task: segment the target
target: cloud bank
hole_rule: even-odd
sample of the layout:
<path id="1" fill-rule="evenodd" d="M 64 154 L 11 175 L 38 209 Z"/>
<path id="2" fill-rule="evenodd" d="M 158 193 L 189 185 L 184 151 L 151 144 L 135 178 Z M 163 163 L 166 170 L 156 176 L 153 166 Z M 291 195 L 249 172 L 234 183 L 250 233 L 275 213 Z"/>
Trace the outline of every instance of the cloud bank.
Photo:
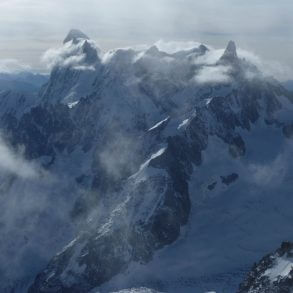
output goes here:
<path id="1" fill-rule="evenodd" d="M 195 77 L 196 82 L 201 83 L 224 83 L 229 82 L 231 78 L 230 78 L 229 74 L 231 70 L 231 67 L 227 66 L 217 65 L 219 66 L 204 66 Z"/>
<path id="2" fill-rule="evenodd" d="M 33 69 L 28 65 L 24 64 L 20 61 L 16 59 L 0 59 L 0 73 L 17 73 L 25 71 L 30 71 Z"/>

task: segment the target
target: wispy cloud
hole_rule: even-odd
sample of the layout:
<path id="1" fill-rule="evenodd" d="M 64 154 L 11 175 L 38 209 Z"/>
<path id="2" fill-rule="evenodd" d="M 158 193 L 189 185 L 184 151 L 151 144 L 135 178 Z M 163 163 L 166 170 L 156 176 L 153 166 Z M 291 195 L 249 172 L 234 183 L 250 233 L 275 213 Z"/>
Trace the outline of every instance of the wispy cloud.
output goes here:
<path id="1" fill-rule="evenodd" d="M 38 175 L 38 171 L 36 167 L 32 163 L 25 160 L 21 153 L 22 152 L 17 152 L 13 150 L 8 145 L 3 139 L 0 134 L 0 171 L 4 172 L 5 173 L 12 173 L 10 174 L 16 175 L 25 179 L 29 179 L 36 178 Z"/>
<path id="2" fill-rule="evenodd" d="M 230 78 L 229 73 L 232 69 L 228 66 L 216 65 L 218 66 L 204 66 L 198 73 L 195 77 L 196 82 L 201 83 L 225 83 L 230 81 Z"/>
<path id="3" fill-rule="evenodd" d="M 160 40 L 156 42 L 155 43 L 154 45 L 160 50 L 171 54 L 179 51 L 186 50 L 190 50 L 190 49 L 199 47 L 201 43 L 193 41 L 168 41 Z"/>
<path id="4" fill-rule="evenodd" d="M 82 41 L 74 45 L 71 41 L 64 44 L 64 45 L 58 48 L 53 48 L 49 49 L 44 53 L 42 57 L 42 61 L 50 71 L 54 66 L 67 67 L 73 67 L 80 70 L 93 70 L 93 67 L 86 64 L 85 63 L 86 56 L 82 49 L 83 43 Z M 96 48 L 97 52 L 99 50 L 94 41 L 88 41 L 89 43 Z"/>
<path id="5" fill-rule="evenodd" d="M 31 70 L 31 67 L 28 65 L 24 64 L 20 61 L 16 59 L 0 59 L 0 73 L 14 73 Z"/>

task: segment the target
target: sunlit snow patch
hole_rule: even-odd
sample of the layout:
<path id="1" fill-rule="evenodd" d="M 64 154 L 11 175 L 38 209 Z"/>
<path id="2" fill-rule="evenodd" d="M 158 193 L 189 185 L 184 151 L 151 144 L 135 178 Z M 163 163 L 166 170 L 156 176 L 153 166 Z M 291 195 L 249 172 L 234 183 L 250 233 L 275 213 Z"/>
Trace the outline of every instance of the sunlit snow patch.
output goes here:
<path id="1" fill-rule="evenodd" d="M 282 278 L 288 276 L 293 267 L 293 259 L 285 258 L 279 258 L 276 260 L 276 264 L 273 267 L 266 270 L 264 274 L 264 275 L 269 277 L 272 282 L 276 281 L 280 276 Z"/>
<path id="2" fill-rule="evenodd" d="M 80 101 L 76 101 L 74 102 L 68 103 L 68 106 L 70 109 L 77 105 L 79 102 Z"/>
<path id="3" fill-rule="evenodd" d="M 161 121 L 156 124 L 149 129 L 147 130 L 149 131 L 153 130 L 161 125 L 169 119 L 169 115 L 168 117 Z"/>
<path id="4" fill-rule="evenodd" d="M 178 130 L 179 129 L 183 127 L 188 124 L 189 120 L 190 119 L 186 119 L 178 126 Z"/>
<path id="5" fill-rule="evenodd" d="M 140 166 L 139 172 L 141 171 L 149 165 L 150 161 L 160 156 L 165 152 L 166 148 L 167 147 L 165 147 L 161 149 L 157 152 L 155 154 L 151 155 L 151 158 L 149 159 L 144 163 Z"/>
<path id="6" fill-rule="evenodd" d="M 209 98 L 204 101 L 206 101 L 206 105 L 209 105 L 213 98 Z"/>

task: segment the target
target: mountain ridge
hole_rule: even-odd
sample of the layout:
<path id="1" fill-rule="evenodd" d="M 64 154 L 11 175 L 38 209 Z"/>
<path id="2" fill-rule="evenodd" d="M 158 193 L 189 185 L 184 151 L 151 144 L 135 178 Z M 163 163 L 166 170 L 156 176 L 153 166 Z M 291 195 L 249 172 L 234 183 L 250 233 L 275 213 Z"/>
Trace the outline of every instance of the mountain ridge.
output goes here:
<path id="1" fill-rule="evenodd" d="M 57 185 L 56 192 L 68 207 L 69 212 L 60 223 L 66 227 L 67 221 L 73 221 L 77 226 L 73 241 L 51 259 L 46 269 L 40 270 L 28 292 L 86 292 L 109 283 L 114 278 L 128 271 L 133 264 L 150 265 L 158 253 L 177 241 L 188 224 L 195 208 L 202 203 L 201 197 L 206 194 L 196 183 L 196 178 L 206 161 L 206 153 L 213 144 L 214 137 L 221 142 L 221 148 L 237 170 L 237 162 L 243 162 L 243 169 L 248 168 L 252 149 L 249 143 L 249 133 L 263 125 L 277 132 L 281 141 L 289 139 L 290 117 L 292 100 L 287 91 L 277 82 L 266 78 L 236 54 L 236 44 L 229 42 L 225 54 L 213 64 L 196 63 L 210 52 L 202 44 L 197 48 L 172 54 L 162 52 L 154 47 L 141 51 L 119 49 L 103 55 L 90 40 L 86 40 L 77 33 L 76 41 L 64 43 L 64 49 L 69 51 L 61 62 L 56 64 L 47 83 L 40 93 L 39 102 L 17 117 L 12 113 L 6 112 L 1 117 L 1 125 L 13 146 L 24 145 L 26 158 L 40 162 L 45 169 L 59 175 L 66 173 L 72 186 Z M 203 180 L 207 181 L 207 194 L 225 194 L 226 189 L 231 190 L 235 184 L 246 181 L 234 171 L 227 168 L 210 181 L 209 176 Z M 224 56 L 226 66 L 231 60 L 235 70 L 222 73 L 228 77 L 223 81 L 198 82 L 193 78 L 208 68 L 222 69 Z M 254 78 L 247 77 L 246 71 L 255 73 Z M 61 189 L 72 190 L 70 196 Z M 127 287 L 138 287 L 145 284 L 135 284 Z M 120 290 L 114 286 L 111 290 Z M 153 288 L 161 291 L 165 288 Z"/>

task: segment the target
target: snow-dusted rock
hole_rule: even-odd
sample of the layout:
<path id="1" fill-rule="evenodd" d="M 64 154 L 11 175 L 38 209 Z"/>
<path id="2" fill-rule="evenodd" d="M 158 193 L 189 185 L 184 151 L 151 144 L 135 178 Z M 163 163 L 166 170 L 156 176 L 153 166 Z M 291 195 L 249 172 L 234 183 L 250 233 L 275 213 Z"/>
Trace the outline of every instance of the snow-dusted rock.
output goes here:
<path id="1" fill-rule="evenodd" d="M 293 244 L 289 242 L 283 242 L 280 248 L 275 252 L 264 257 L 259 263 L 255 264 L 251 271 L 243 282 L 240 286 L 239 293 L 277 293 L 281 292 L 284 293 L 288 293 L 292 292 L 293 288 Z"/>
<path id="2" fill-rule="evenodd" d="M 279 83 L 260 75 L 253 65 L 239 57 L 234 43 L 230 42 L 223 56 L 214 64 L 203 64 L 197 61 L 210 51 L 204 45 L 188 50 L 171 53 L 160 51 L 156 45 L 144 50 L 118 49 L 103 54 L 92 41 L 80 32 L 71 32 L 60 51 L 49 80 L 40 93 L 39 100 L 35 100 L 18 113 L 12 111 L 16 102 L 10 107 L 6 99 L 0 102 L 12 110 L 9 119 L 5 118 L 1 126 L 13 146 L 23 145 L 25 158 L 39 163 L 58 178 L 54 193 L 66 207 L 66 211 L 58 205 L 55 210 L 58 215 L 62 214 L 60 227 L 65 227 L 69 220 L 77 225 L 73 240 L 51 259 L 44 271 L 37 262 L 31 275 L 38 273 L 28 292 L 88 292 L 94 288 L 110 285 L 113 279 L 121 277 L 126 271 L 130 277 L 133 265 L 155 268 L 157 253 L 170 250 L 191 222 L 194 227 L 196 237 L 189 242 L 188 250 L 195 274 L 200 275 L 197 263 L 201 258 L 207 259 L 201 271 L 210 275 L 220 273 L 219 264 L 213 265 L 218 259 L 211 251 L 218 251 L 224 246 L 214 247 L 213 233 L 221 230 L 220 221 L 214 221 L 225 207 L 231 205 L 231 221 L 225 213 L 223 219 L 225 229 L 231 229 L 231 247 L 233 262 L 228 262 L 227 249 L 223 249 L 222 267 L 229 271 L 235 268 L 226 264 L 235 263 L 240 253 L 236 245 L 238 234 L 233 229 L 235 223 L 255 235 L 247 218 L 238 217 L 237 211 L 245 211 L 245 204 L 257 204 L 251 194 L 247 203 L 242 192 L 235 193 L 229 204 L 225 203 L 226 190 L 230 199 L 235 186 L 242 185 L 241 191 L 245 191 L 251 182 L 246 179 L 247 171 L 256 173 L 256 185 L 262 180 L 264 171 L 258 167 L 254 152 L 252 132 L 264 129 L 277 133 L 282 145 L 290 135 L 292 99 Z M 229 65 L 233 69 L 225 72 L 229 78 L 224 82 L 216 81 L 201 82 L 195 77 L 207 67 L 222 68 Z M 180 264 L 181 255 L 173 258 L 174 264 L 160 276 L 165 283 L 168 274 L 174 277 L 173 268 Z M 216 163 L 206 170 L 207 154 L 216 145 L 220 150 L 214 152 Z M 119 288 L 125 288 L 145 286 L 141 280 L 147 275 L 143 272 L 134 284 L 130 283 Z M 203 223 L 208 222 L 207 229 L 201 230 L 200 221 L 190 222 L 191 217 L 201 213 Z M 218 199 L 217 203 L 205 209 L 199 208 L 212 198 Z M 209 251 L 199 244 L 207 233 Z M 252 70 L 257 77 L 250 79 L 245 73 Z M 275 151 L 282 153 L 282 148 L 278 144 Z M 269 154 L 267 160 L 274 160 L 274 155 Z M 188 271 L 189 264 L 181 270 Z M 14 186 L 21 186 L 17 179 Z M 39 229 L 46 230 L 45 224 Z M 236 196 L 240 198 L 237 206 Z"/>

